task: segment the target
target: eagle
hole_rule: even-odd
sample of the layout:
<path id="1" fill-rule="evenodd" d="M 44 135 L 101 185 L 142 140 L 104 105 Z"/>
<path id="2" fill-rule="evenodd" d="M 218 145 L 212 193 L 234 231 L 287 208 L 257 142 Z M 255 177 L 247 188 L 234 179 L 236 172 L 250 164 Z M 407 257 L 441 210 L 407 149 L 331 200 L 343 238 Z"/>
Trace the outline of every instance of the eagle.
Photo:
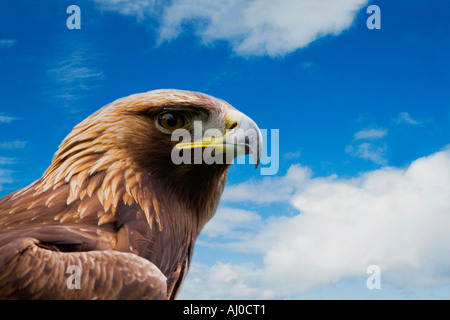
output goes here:
<path id="1" fill-rule="evenodd" d="M 203 93 L 172 89 L 162 89 L 130 95 L 108 104 L 78 124 L 62 142 L 53 157 L 51 164 L 39 179 L 25 187 L 0 199 L 0 299 L 176 299 L 190 265 L 196 240 L 203 227 L 213 216 L 218 206 L 226 181 L 228 169 L 236 156 L 252 154 L 256 167 L 261 159 L 262 134 L 255 122 L 225 101 Z M 193 154 L 206 155 L 200 159 Z"/>

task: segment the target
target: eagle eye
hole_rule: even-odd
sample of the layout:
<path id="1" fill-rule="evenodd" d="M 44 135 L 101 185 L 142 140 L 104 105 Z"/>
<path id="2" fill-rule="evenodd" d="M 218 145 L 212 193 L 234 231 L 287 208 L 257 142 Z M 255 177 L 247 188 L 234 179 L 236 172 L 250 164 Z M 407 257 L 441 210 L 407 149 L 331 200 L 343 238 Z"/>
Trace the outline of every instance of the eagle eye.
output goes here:
<path id="1" fill-rule="evenodd" d="M 186 118 L 181 115 L 177 113 L 170 112 L 166 112 L 159 115 L 158 116 L 158 123 L 163 129 L 171 131 L 182 128 L 183 127 L 187 124 L 187 122 Z"/>

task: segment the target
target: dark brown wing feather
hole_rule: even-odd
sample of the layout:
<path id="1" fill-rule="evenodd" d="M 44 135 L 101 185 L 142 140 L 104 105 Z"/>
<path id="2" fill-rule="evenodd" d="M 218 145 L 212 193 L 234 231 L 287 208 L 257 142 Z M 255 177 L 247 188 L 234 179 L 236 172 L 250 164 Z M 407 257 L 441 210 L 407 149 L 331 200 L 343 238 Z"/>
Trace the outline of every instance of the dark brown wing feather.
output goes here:
<path id="1" fill-rule="evenodd" d="M 68 184 L 37 193 L 41 186 L 39 182 L 0 199 L 0 299 L 20 298 L 31 299 L 156 299 L 174 298 L 179 290 L 179 279 L 184 277 L 187 246 L 192 245 L 189 241 L 184 246 L 182 239 L 172 238 L 169 226 L 165 231 L 159 230 L 157 220 L 152 218 L 153 227 L 149 225 L 148 216 L 134 200 L 126 204 L 120 200 L 116 205 L 116 214 L 104 209 L 95 191 L 91 196 L 75 199 L 67 206 L 67 200 L 70 196 L 70 189 Z M 90 280 L 84 280 L 84 287 L 79 290 L 68 290 L 66 283 L 68 276 L 65 272 L 70 264 L 79 265 L 83 263 L 84 276 Z M 144 274 L 146 277 L 125 281 L 137 274 Z M 149 207 L 150 213 L 155 211 L 152 203 Z M 161 245 L 162 240 L 167 246 L 162 250 Z M 170 240 L 160 238 L 168 238 L 177 243 L 172 245 Z"/>
<path id="2" fill-rule="evenodd" d="M 0 247 L 0 262 L 2 269 L 0 276 L 0 298 L 17 299 L 167 299 L 166 278 L 154 264 L 146 259 L 133 254 L 108 250 L 100 250 L 80 252 L 58 252 L 40 247 L 37 239 L 27 237 L 16 239 Z M 80 269 L 70 269 L 71 265 Z M 74 277 L 79 276 L 77 281 Z"/>

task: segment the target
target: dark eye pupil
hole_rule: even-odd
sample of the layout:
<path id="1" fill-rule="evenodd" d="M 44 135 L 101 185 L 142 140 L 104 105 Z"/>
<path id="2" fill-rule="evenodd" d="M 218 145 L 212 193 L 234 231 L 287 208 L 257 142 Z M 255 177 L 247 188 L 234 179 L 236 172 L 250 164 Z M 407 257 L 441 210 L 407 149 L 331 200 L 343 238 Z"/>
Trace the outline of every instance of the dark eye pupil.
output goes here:
<path id="1" fill-rule="evenodd" d="M 167 125 L 173 127 L 177 125 L 179 120 L 173 115 L 171 114 L 167 114 L 166 113 L 165 118 Z"/>

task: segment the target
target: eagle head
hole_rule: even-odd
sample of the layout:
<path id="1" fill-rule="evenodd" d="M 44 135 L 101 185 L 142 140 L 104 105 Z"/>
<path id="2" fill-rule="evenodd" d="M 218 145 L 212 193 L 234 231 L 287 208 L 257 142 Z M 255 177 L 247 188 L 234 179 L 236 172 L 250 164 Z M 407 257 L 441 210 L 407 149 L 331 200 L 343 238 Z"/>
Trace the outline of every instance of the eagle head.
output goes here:
<path id="1" fill-rule="evenodd" d="M 202 93 L 171 89 L 173 90 L 156 90 L 133 95 L 119 99 L 105 106 L 76 126 L 61 144 L 53 159 L 52 164 L 44 175 L 44 185 L 53 186 L 75 180 L 73 190 L 72 198 L 77 198 L 76 189 L 82 189 L 90 177 L 100 174 L 104 191 L 98 191 L 100 200 L 110 207 L 108 203 L 116 204 L 123 195 L 117 192 L 116 184 L 124 183 L 126 194 L 137 201 L 145 202 L 146 195 L 139 196 L 147 186 L 156 194 L 166 194 L 179 202 L 198 216 L 200 228 L 211 218 L 218 204 L 225 182 L 228 168 L 235 157 L 252 153 L 256 167 L 260 160 L 262 139 L 260 130 L 254 121 L 223 100 Z M 131 190 L 137 185 L 140 191 Z M 145 179 L 151 186 L 143 185 Z"/>

